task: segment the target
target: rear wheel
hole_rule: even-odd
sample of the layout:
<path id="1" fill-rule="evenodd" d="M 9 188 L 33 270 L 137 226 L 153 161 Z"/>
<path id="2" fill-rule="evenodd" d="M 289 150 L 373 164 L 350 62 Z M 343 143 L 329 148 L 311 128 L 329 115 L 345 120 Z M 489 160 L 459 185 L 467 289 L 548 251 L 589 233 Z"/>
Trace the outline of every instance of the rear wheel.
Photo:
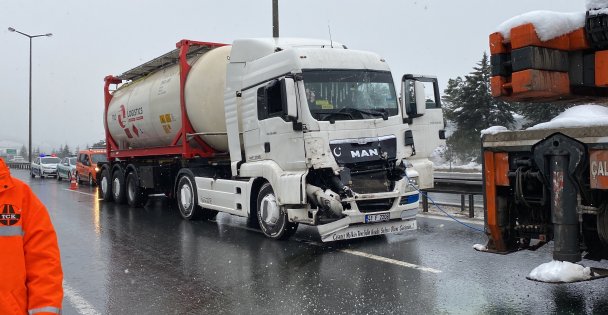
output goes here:
<path id="1" fill-rule="evenodd" d="M 101 178 L 99 188 L 100 197 L 105 201 L 110 203 L 113 199 L 113 195 L 111 189 L 111 183 L 112 183 L 109 170 L 105 167 L 101 172 Z"/>
<path id="2" fill-rule="evenodd" d="M 123 171 L 119 169 L 114 171 L 112 177 L 112 181 L 111 185 L 112 191 L 112 196 L 116 203 L 123 204 L 126 202 L 126 197 L 125 180 Z"/>
<path id="3" fill-rule="evenodd" d="M 288 217 L 284 207 L 278 205 L 275 194 L 272 187 L 269 183 L 265 183 L 261 188 L 258 194 L 257 201 L 257 216 L 260 228 L 265 235 L 270 238 L 280 240 L 287 239 L 297 231 L 298 223 L 288 222 Z"/>
<path id="4" fill-rule="evenodd" d="M 126 182 L 127 188 L 126 186 L 126 191 L 127 203 L 132 207 L 142 207 L 147 201 L 147 195 L 144 188 L 139 187 L 137 175 L 133 172 L 130 172 L 127 176 Z"/>
<path id="5" fill-rule="evenodd" d="M 194 178 L 189 175 L 183 175 L 179 180 L 176 193 L 178 207 L 182 217 L 187 220 L 207 220 L 215 218 L 217 215 L 217 211 L 203 208 L 197 204 L 198 198 Z"/>

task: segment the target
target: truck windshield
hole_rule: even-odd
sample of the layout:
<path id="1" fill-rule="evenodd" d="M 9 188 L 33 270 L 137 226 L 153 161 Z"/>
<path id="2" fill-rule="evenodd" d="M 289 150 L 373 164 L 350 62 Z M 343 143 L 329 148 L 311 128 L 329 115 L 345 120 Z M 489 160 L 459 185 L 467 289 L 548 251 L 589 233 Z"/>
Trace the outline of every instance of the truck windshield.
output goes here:
<path id="1" fill-rule="evenodd" d="M 356 70 L 303 70 L 303 79 L 309 108 L 314 118 L 321 121 L 370 119 L 384 118 L 398 114 L 398 105 L 392 77 L 390 72 L 386 71 Z"/>

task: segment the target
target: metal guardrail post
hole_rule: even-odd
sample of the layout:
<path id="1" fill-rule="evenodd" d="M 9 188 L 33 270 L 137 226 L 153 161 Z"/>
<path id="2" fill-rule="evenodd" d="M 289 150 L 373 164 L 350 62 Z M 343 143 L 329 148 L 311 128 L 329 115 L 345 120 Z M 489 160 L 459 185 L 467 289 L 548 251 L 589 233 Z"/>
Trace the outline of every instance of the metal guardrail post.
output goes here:
<path id="1" fill-rule="evenodd" d="M 426 192 L 421 192 L 422 200 L 423 212 L 428 212 L 428 197 Z"/>
<path id="2" fill-rule="evenodd" d="M 469 218 L 474 218 L 474 196 L 473 194 L 469 194 Z"/>
<path id="3" fill-rule="evenodd" d="M 465 210 L 465 195 L 463 194 L 461 194 L 461 212 L 464 212 Z"/>

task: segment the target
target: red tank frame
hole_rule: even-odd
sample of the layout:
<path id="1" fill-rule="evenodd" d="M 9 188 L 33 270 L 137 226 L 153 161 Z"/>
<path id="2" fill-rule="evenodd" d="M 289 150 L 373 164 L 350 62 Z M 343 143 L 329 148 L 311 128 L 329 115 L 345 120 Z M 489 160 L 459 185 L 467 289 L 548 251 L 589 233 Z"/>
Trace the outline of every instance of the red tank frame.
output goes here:
<path id="1" fill-rule="evenodd" d="M 110 92 L 110 85 L 123 83 L 123 80 L 111 75 L 105 77 L 104 94 L 105 107 L 104 110 L 104 124 L 106 140 L 106 152 L 108 160 L 112 161 L 117 158 L 129 158 L 149 156 L 156 156 L 171 155 L 180 156 L 186 158 L 200 157 L 207 158 L 213 157 L 220 153 L 212 148 L 197 135 L 191 136 L 194 141 L 200 146 L 200 148 L 192 147 L 187 139 L 189 134 L 195 133 L 188 116 L 185 104 L 185 85 L 191 66 L 187 61 L 187 55 L 191 46 L 204 46 L 215 48 L 225 46 L 228 44 L 206 42 L 202 42 L 187 40 L 182 40 L 175 44 L 179 51 L 180 83 L 180 103 L 182 119 L 182 125 L 176 136 L 172 141 L 171 145 L 162 147 L 152 147 L 120 150 L 114 139 L 109 132 L 107 119 L 108 109 L 113 96 Z"/>

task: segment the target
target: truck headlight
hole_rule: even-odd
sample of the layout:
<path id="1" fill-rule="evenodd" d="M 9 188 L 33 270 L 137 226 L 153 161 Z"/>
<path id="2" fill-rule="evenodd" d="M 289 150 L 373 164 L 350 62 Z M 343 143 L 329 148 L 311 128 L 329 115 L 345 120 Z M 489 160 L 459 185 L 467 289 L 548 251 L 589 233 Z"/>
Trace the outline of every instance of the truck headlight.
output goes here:
<path id="1" fill-rule="evenodd" d="M 418 178 L 419 177 L 409 177 L 408 180 L 409 180 L 409 184 L 414 186 L 414 187 L 418 188 L 419 183 Z"/>

